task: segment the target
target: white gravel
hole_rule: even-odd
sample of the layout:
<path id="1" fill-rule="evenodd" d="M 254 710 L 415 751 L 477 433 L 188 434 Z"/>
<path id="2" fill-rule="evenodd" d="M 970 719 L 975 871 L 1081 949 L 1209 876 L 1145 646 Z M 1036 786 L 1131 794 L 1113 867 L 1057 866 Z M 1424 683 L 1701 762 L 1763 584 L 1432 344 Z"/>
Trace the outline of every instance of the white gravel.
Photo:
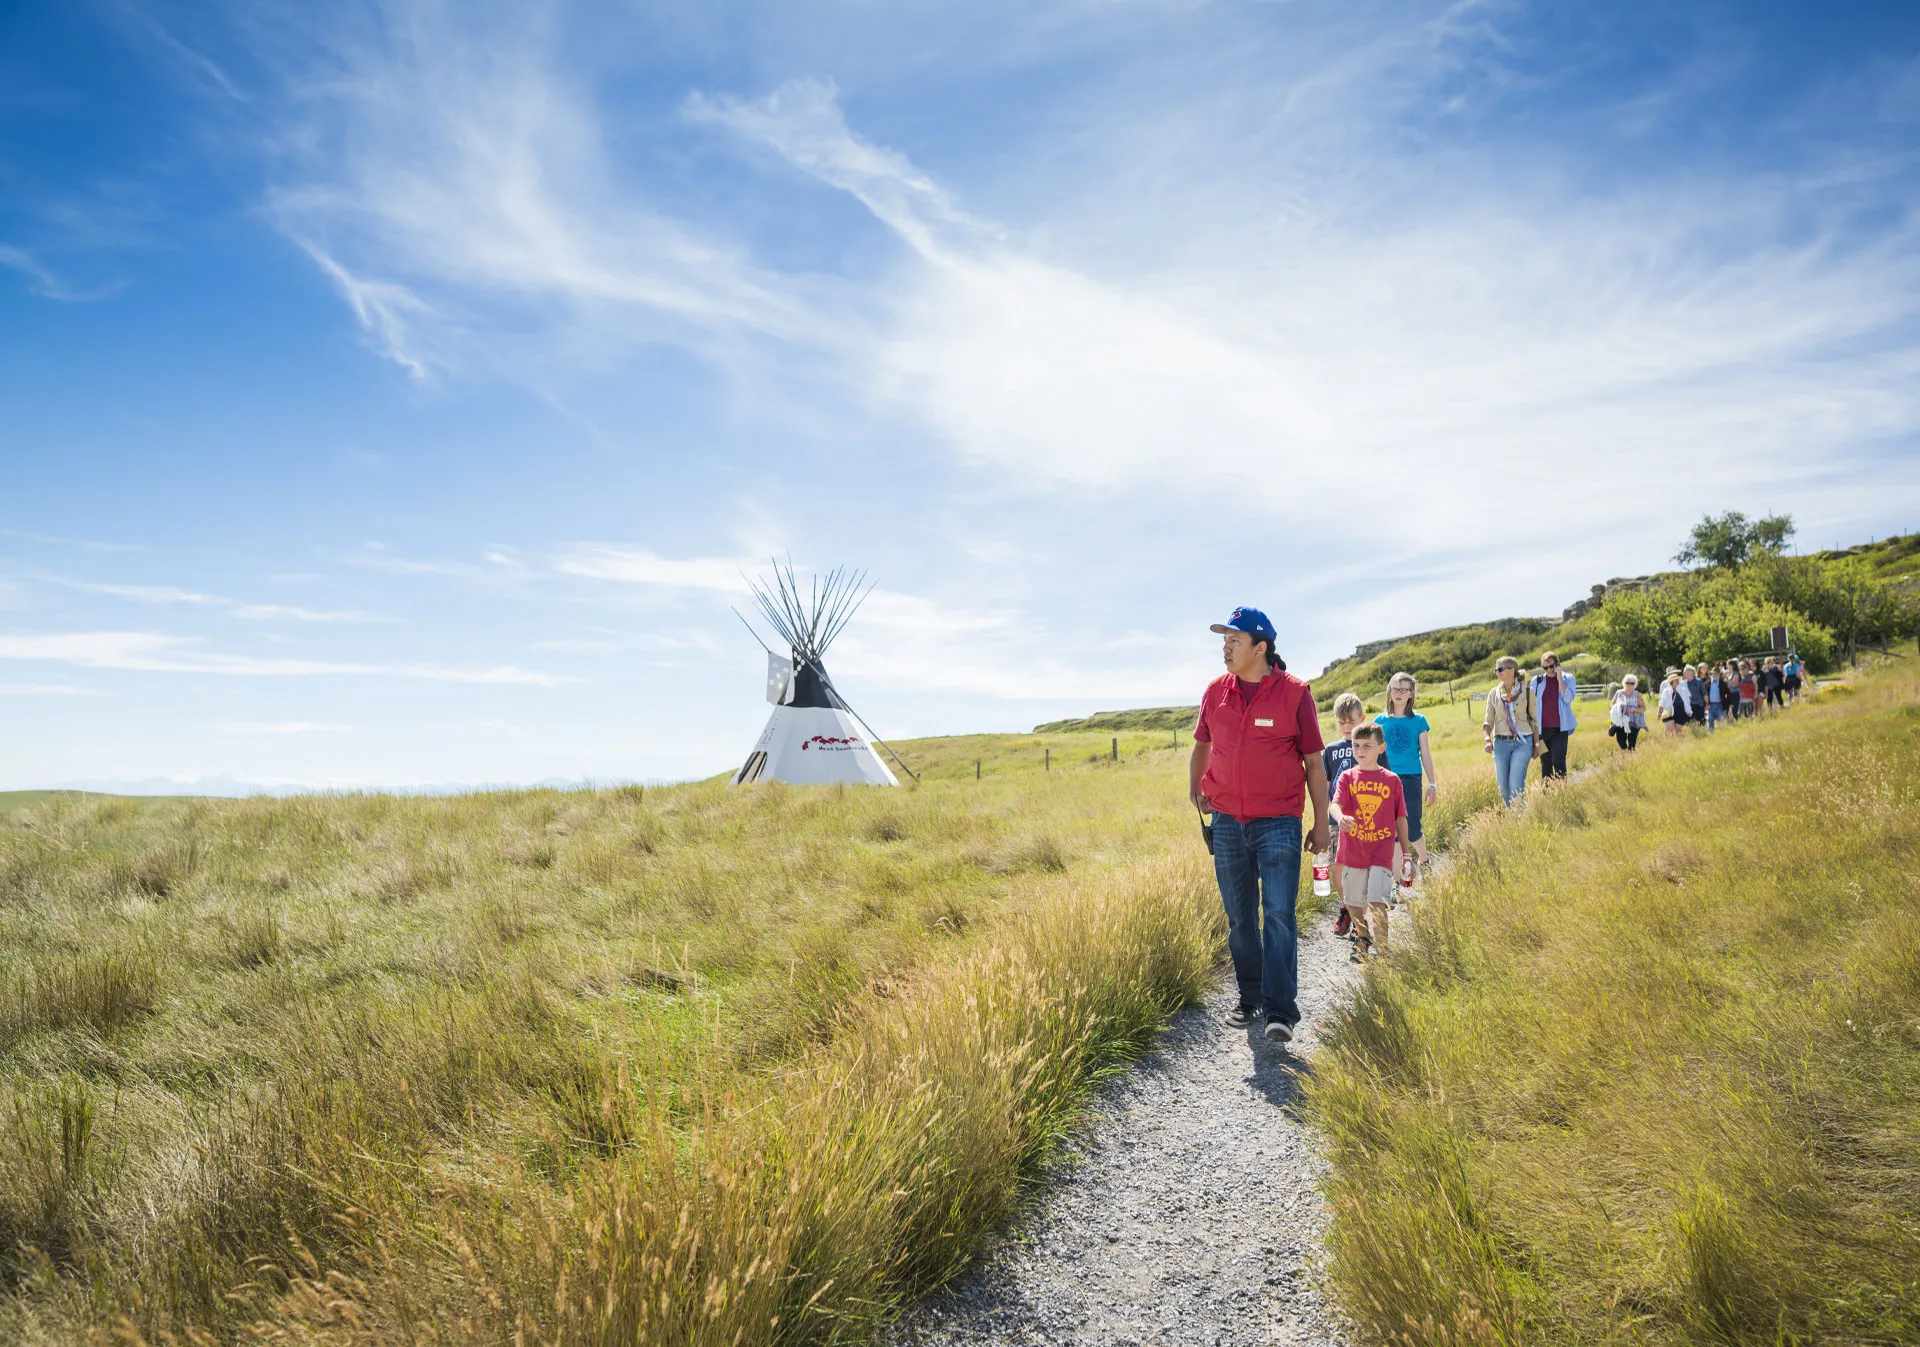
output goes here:
<path id="1" fill-rule="evenodd" d="M 1149 1058 L 1100 1092 L 1090 1124 L 1057 1182 L 1040 1196 L 1029 1216 L 975 1272 L 910 1315 L 893 1334 L 894 1347 L 973 1347 L 977 1344 L 1145 1344 L 1203 1347 L 1345 1343 L 1344 1323 L 1327 1302 L 1321 1234 L 1326 1216 L 1317 1185 L 1322 1168 L 1297 1106 L 1297 1089 L 1329 1002 L 1354 974 L 1348 943 L 1329 934 L 1331 918 L 1315 918 L 1299 949 L 1302 1021 L 1290 1046 L 1269 1044 L 1258 1025 L 1244 1031 L 1225 1028 L 1219 1016 L 1236 999 L 1230 978 L 1201 1006 L 1181 1012 Z"/>

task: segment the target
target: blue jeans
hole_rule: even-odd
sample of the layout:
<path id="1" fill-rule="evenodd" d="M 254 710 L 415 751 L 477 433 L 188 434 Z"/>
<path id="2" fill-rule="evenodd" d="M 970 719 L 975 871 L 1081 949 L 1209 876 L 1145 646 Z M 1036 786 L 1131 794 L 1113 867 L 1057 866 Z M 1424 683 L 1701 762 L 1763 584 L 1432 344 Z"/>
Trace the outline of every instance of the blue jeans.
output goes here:
<path id="1" fill-rule="evenodd" d="M 1241 1004 L 1261 1007 L 1268 1018 L 1293 1026 L 1301 1019 L 1297 1001 L 1297 930 L 1295 908 L 1298 891 L 1302 844 L 1301 819 L 1296 816 L 1254 818 L 1243 824 L 1222 812 L 1214 814 L 1213 834 L 1216 875 L 1228 923 L 1228 942 Z"/>
<path id="2" fill-rule="evenodd" d="M 1516 737 L 1494 737 L 1493 754 L 1497 780 L 1503 804 L 1510 806 L 1525 790 L 1528 767 L 1532 759 L 1533 739 L 1529 734 Z"/>
<path id="3" fill-rule="evenodd" d="M 1716 727 L 1718 722 L 1724 717 L 1724 711 L 1721 703 L 1716 701 L 1709 701 L 1707 708 L 1707 722 L 1710 730 Z"/>

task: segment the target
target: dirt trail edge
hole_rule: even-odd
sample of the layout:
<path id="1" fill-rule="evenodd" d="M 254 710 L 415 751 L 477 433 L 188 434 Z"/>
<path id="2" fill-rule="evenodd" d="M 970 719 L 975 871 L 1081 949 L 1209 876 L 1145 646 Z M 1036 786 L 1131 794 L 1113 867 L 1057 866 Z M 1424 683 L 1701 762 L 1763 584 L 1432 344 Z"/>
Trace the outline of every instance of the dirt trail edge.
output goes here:
<path id="1" fill-rule="evenodd" d="M 1228 1030 L 1219 1018 L 1235 997 L 1229 979 L 1204 1004 L 1179 1013 L 1153 1053 L 1098 1094 L 1093 1114 L 1056 1186 L 1042 1194 L 1033 1212 L 977 1270 L 909 1315 L 890 1337 L 896 1347 L 973 1347 L 977 1344 L 1152 1344 L 1156 1347 L 1263 1347 L 1267 1344 L 1343 1344 L 1350 1335 L 1324 1297 L 1323 1211 L 1317 1184 L 1322 1166 L 1298 1109 L 1298 1089 L 1330 1003 L 1358 970 L 1348 962 L 1350 944 L 1329 934 L 1331 918 L 1314 918 L 1298 946 L 1303 1022 L 1287 1048 L 1267 1043 L 1259 1029 Z"/>

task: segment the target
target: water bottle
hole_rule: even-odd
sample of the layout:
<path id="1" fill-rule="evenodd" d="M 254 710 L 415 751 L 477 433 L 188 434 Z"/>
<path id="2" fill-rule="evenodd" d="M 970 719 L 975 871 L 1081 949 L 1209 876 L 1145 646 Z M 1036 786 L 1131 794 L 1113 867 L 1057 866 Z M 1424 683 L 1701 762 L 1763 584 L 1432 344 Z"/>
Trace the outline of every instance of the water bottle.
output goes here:
<path id="1" fill-rule="evenodd" d="M 1331 851 L 1322 851 L 1315 855 L 1312 868 L 1313 882 L 1312 892 L 1316 898 L 1328 898 L 1332 892 L 1330 877 Z"/>
<path id="2" fill-rule="evenodd" d="M 1404 900 L 1412 897 L 1416 872 L 1416 861 L 1413 852 L 1407 852 L 1402 855 L 1398 886 L 1398 897 Z"/>

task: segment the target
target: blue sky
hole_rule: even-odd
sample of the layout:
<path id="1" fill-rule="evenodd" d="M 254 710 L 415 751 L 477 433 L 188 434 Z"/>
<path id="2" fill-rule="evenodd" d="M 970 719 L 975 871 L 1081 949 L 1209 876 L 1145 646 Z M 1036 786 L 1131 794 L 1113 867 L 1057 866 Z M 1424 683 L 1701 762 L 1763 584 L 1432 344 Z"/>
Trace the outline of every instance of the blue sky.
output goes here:
<path id="1" fill-rule="evenodd" d="M 1218 665 L 1206 624 L 1242 602 L 1269 610 L 1292 665 L 1311 674 L 1361 640 L 1473 618 L 1557 611 L 1599 579 L 1657 568 L 1703 510 L 1790 511 L 1815 546 L 1920 527 L 1920 13 L 1910 5 L 1097 2 L 231 5 L 88 0 L 0 8 L 0 786 L 206 778 L 322 786 L 689 777 L 734 765 L 763 722 L 763 658 L 728 610 L 766 556 L 868 568 L 880 586 L 830 661 L 838 682 L 883 735 L 1022 728 L 1059 714 L 1192 699 Z"/>

